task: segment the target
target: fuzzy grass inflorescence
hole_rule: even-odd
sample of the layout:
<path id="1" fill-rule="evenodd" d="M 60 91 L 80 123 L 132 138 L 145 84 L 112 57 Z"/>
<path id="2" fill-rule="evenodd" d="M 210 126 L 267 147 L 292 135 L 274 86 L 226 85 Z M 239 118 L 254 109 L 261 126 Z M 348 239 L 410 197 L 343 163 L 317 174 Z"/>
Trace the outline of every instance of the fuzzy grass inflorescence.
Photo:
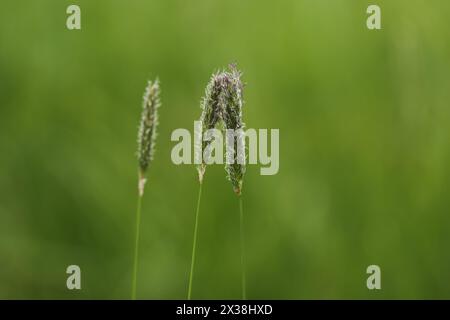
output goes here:
<path id="1" fill-rule="evenodd" d="M 201 105 L 202 112 L 200 118 L 202 133 L 206 132 L 208 130 L 216 128 L 218 124 L 222 123 L 224 108 L 225 110 L 224 99 L 224 90 L 223 90 L 225 79 L 225 75 L 219 72 L 214 74 L 213 74 L 205 90 L 205 95 L 202 100 Z M 202 156 L 202 163 L 197 166 L 199 177 L 199 182 L 202 183 L 206 168 L 206 159 Z M 211 144 L 212 140 L 205 142 L 202 138 L 202 142 L 200 151 L 201 153 Z"/>
<path id="2" fill-rule="evenodd" d="M 242 187 L 243 177 L 245 173 L 245 150 L 242 149 L 244 145 L 244 125 L 242 118 L 243 96 L 242 98 L 243 86 L 241 79 L 241 72 L 237 68 L 235 64 L 230 64 L 229 69 L 213 74 L 206 88 L 204 97 L 201 104 L 202 112 L 200 120 L 203 133 L 210 129 L 219 128 L 223 131 L 228 130 L 232 130 L 236 134 L 231 137 L 233 139 L 232 146 L 234 147 L 227 151 L 227 159 L 225 167 L 228 179 L 232 182 L 233 188 L 236 194 L 240 195 Z M 202 183 L 206 168 L 206 159 L 202 156 L 202 163 L 197 166 L 200 184 Z M 214 138 L 206 141 L 202 140 L 202 153 L 211 143 Z M 229 134 L 226 134 L 227 139 Z"/>
<path id="3" fill-rule="evenodd" d="M 139 174 L 139 192 L 141 196 L 143 195 L 146 172 L 154 155 L 157 134 L 156 130 L 158 125 L 158 109 L 161 105 L 160 98 L 160 89 L 159 80 L 157 79 L 153 82 L 149 80 L 143 98 L 143 104 L 139 129 L 138 132 L 138 152 Z"/>
<path id="4" fill-rule="evenodd" d="M 227 159 L 225 169 L 228 178 L 232 183 L 234 191 L 237 195 L 241 195 L 244 174 L 246 169 L 245 164 L 245 137 L 243 132 L 245 124 L 243 123 L 242 116 L 243 98 L 242 94 L 243 90 L 243 85 L 241 81 L 241 72 L 237 70 L 236 65 L 230 65 L 230 72 L 227 73 L 227 85 L 225 89 L 226 97 L 225 111 L 223 115 L 224 124 L 227 131 L 226 137 L 231 148 L 227 148 Z M 232 134 L 231 135 L 227 134 L 229 129 Z M 229 142 L 231 138 L 232 143 Z"/>
<path id="5" fill-rule="evenodd" d="M 158 121 L 158 109 L 161 105 L 160 98 L 160 91 L 159 80 L 149 81 L 143 97 L 143 103 L 140 124 L 138 132 L 138 198 L 136 216 L 136 222 L 133 271 L 132 282 L 132 291 L 131 295 L 132 299 L 136 299 L 137 273 L 138 263 L 140 224 L 141 214 L 142 199 L 144 192 L 144 188 L 146 180 L 145 176 L 151 161 L 152 161 L 155 149 Z"/>
<path id="6" fill-rule="evenodd" d="M 239 197 L 241 252 L 242 280 L 242 298 L 246 300 L 245 255 L 243 209 L 241 193 L 244 175 L 246 170 L 245 163 L 245 146 L 244 123 L 242 119 L 243 95 L 243 84 L 241 80 L 242 73 L 238 70 L 235 64 L 231 64 L 228 70 L 224 70 L 213 74 L 205 90 L 205 95 L 201 103 L 202 112 L 200 119 L 202 134 L 211 129 L 219 129 L 225 132 L 227 140 L 227 149 L 225 170 L 227 174 L 227 178 L 231 181 L 234 191 Z M 203 153 L 212 142 L 214 138 L 205 141 L 202 136 L 201 148 L 202 162 L 197 167 L 200 183 L 196 210 L 191 265 L 189 277 L 188 298 L 191 299 L 193 277 L 195 264 L 196 248 L 198 228 L 198 224 L 203 180 L 206 168 L 207 160 L 204 156 Z M 228 141 L 232 138 L 232 142 Z"/>

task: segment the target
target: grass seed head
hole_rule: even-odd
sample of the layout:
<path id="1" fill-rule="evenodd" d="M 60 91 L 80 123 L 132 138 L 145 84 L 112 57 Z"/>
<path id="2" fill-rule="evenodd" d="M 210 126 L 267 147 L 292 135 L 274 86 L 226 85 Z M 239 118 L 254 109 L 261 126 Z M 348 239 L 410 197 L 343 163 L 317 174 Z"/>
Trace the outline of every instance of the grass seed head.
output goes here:
<path id="1" fill-rule="evenodd" d="M 226 101 L 224 97 L 224 90 L 226 79 L 226 74 L 222 72 L 218 72 L 213 74 L 205 90 L 205 95 L 201 102 L 201 107 L 202 111 L 200 120 L 202 128 L 203 135 L 206 131 L 214 128 L 222 122 Z M 197 166 L 200 184 L 202 183 L 204 174 L 206 169 L 206 162 L 202 155 L 202 163 Z M 211 144 L 212 140 L 204 142 L 202 137 L 201 149 L 201 153 Z"/>
<path id="2" fill-rule="evenodd" d="M 149 81 L 143 97 L 143 104 L 139 129 L 138 134 L 138 154 L 139 176 L 139 190 L 142 196 L 145 182 L 145 175 L 151 161 L 152 161 L 155 150 L 155 145 L 157 132 L 156 131 L 158 123 L 158 109 L 161 105 L 160 98 L 160 91 L 159 80 Z"/>
<path id="3" fill-rule="evenodd" d="M 227 139 L 232 138 L 232 140 L 227 143 L 227 159 L 225 167 L 225 171 L 227 172 L 227 177 L 232 183 L 234 191 L 237 195 L 240 195 L 242 190 L 243 178 L 246 170 L 245 161 L 245 142 L 244 129 L 245 125 L 242 118 L 243 96 L 243 84 L 241 80 L 242 73 L 237 69 L 236 65 L 233 64 L 229 66 L 229 72 L 226 73 L 227 77 L 227 82 L 225 98 L 226 97 L 225 109 L 223 115 L 224 126 L 226 130 L 231 130 L 235 134 L 231 136 L 227 135 Z M 228 147 L 232 142 L 232 148 Z"/>
<path id="4" fill-rule="evenodd" d="M 236 135 L 232 139 L 233 148 L 227 151 L 227 161 L 225 167 L 228 179 L 232 182 L 233 188 L 236 194 L 241 195 L 243 179 L 245 171 L 244 127 L 242 117 L 243 95 L 242 97 L 243 86 L 241 79 L 241 73 L 234 64 L 230 64 L 229 70 L 220 71 L 212 75 L 211 79 L 206 88 L 204 97 L 201 104 L 202 112 L 200 120 L 203 134 L 208 130 L 219 127 L 224 131 L 231 129 Z M 199 175 L 199 180 L 201 184 L 206 168 L 206 161 L 202 156 L 202 163 L 197 167 Z M 202 153 L 213 141 L 202 141 L 201 148 Z"/>

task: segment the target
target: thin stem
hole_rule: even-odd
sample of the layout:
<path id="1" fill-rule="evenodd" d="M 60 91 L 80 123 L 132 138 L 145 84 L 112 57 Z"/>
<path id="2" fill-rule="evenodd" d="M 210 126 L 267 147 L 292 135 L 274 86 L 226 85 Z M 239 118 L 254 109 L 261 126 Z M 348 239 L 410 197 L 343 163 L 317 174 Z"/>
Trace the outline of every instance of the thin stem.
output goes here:
<path id="1" fill-rule="evenodd" d="M 188 300 L 191 300 L 192 284 L 194 269 L 196 251 L 197 234 L 198 226 L 198 220 L 200 204 L 201 200 L 202 188 L 202 183 L 200 183 L 198 197 L 196 212 L 195 221 L 194 233 L 193 244 L 191 262 L 190 274 L 189 279 L 188 296 Z"/>
<path id="2" fill-rule="evenodd" d="M 131 296 L 132 300 L 136 300 L 136 292 L 137 278 L 138 260 L 138 256 L 139 234 L 140 227 L 141 213 L 141 209 L 142 195 L 140 194 L 139 193 L 137 202 L 136 221 L 135 241 L 134 256 L 134 265 L 133 269 L 132 286 L 132 291 Z"/>
<path id="3" fill-rule="evenodd" d="M 242 296 L 243 300 L 246 300 L 246 274 L 245 253 L 245 248 L 244 227 L 243 205 L 242 197 L 240 194 L 239 198 L 240 216 L 240 234 L 241 256 L 241 272 L 242 280 L 241 278 L 242 284 L 241 282 L 242 290 Z"/>

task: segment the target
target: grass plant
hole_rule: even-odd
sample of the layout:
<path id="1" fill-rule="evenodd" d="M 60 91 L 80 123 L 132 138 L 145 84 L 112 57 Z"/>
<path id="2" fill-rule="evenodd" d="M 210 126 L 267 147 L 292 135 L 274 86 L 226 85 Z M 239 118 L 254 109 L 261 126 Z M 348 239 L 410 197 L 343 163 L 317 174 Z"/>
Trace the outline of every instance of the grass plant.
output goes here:
<path id="1" fill-rule="evenodd" d="M 138 134 L 138 197 L 136 215 L 135 240 L 134 247 L 134 255 L 131 296 L 132 300 L 136 300 L 138 266 L 139 260 L 139 247 L 140 225 L 141 217 L 142 199 L 146 182 L 146 174 L 149 166 L 154 157 L 156 138 L 156 131 L 158 124 L 158 109 L 161 105 L 160 98 L 160 89 L 159 80 L 149 81 L 143 97 L 143 104 L 139 129 Z"/>

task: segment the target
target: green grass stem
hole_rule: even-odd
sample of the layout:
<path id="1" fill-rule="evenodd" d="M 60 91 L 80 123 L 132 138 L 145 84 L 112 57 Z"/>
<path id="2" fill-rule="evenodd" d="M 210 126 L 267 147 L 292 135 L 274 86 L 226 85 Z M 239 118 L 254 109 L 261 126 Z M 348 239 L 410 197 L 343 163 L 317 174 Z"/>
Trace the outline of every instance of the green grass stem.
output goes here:
<path id="1" fill-rule="evenodd" d="M 196 212 L 195 219 L 194 233 L 193 242 L 190 273 L 189 279 L 188 294 L 188 300 L 192 299 L 191 298 L 192 289 L 192 285 L 194 270 L 196 251 L 197 241 L 198 225 L 198 221 L 200 205 L 202 192 L 202 183 L 200 183 L 198 197 Z"/>
<path id="2" fill-rule="evenodd" d="M 241 262 L 241 283 L 242 295 L 242 299 L 245 300 L 247 299 L 246 290 L 246 273 L 245 252 L 245 248 L 244 227 L 244 223 L 243 204 L 242 195 L 239 196 L 240 218 L 240 230 Z"/>
<path id="3" fill-rule="evenodd" d="M 135 236 L 134 257 L 133 271 L 132 282 L 132 289 L 131 296 L 132 300 L 136 300 L 137 277 L 138 262 L 139 240 L 140 223 L 141 217 L 141 211 L 142 195 L 138 195 L 137 207 L 136 216 L 136 225 Z"/>

